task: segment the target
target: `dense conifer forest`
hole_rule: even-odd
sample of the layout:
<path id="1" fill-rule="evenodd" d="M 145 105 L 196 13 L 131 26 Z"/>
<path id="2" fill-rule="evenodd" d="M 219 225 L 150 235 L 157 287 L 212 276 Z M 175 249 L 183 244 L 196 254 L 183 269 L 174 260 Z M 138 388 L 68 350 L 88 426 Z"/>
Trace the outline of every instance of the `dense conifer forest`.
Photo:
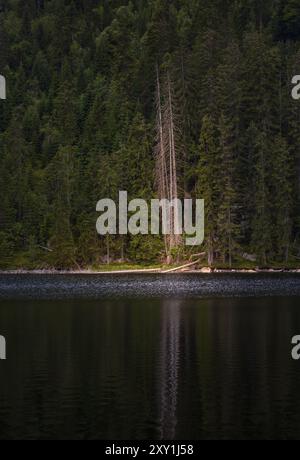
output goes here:
<path id="1" fill-rule="evenodd" d="M 155 264 L 166 260 L 164 239 L 156 236 L 99 236 L 96 231 L 96 203 L 102 198 L 117 199 L 120 190 L 127 190 L 130 197 L 150 199 L 158 196 L 157 176 L 158 114 L 157 93 L 159 80 L 160 100 L 170 102 L 176 123 L 176 166 L 178 197 L 204 198 L 206 214 L 205 243 L 192 252 L 207 252 L 206 264 L 225 266 L 296 266 L 300 264 L 300 102 L 291 97 L 292 77 L 300 74 L 300 0 L 41 0 L 0 0 L 0 74 L 6 77 L 8 99 L 0 102 L 0 268 L 72 268 L 97 267 L 108 262 L 125 261 L 136 264 Z M 173 260 L 189 260 L 191 249 L 177 245 L 171 249 Z"/>

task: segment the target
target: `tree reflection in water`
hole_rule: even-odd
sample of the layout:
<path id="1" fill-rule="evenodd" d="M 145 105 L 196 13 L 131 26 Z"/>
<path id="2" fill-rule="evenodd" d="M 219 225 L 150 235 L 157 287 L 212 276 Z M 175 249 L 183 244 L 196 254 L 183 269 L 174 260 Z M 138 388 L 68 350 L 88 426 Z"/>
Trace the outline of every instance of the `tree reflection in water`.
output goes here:
<path id="1" fill-rule="evenodd" d="M 165 300 L 162 307 L 162 315 L 160 341 L 159 374 L 161 376 L 160 387 L 160 435 L 161 439 L 174 439 L 176 435 L 177 419 L 178 386 L 180 355 L 181 310 L 181 300 Z"/>

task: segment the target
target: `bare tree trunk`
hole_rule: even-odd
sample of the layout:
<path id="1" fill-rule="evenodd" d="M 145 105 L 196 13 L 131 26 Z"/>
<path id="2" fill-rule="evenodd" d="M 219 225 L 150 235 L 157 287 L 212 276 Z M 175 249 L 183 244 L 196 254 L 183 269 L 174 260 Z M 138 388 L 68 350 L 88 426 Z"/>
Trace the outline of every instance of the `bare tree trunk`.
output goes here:
<path id="1" fill-rule="evenodd" d="M 171 142 L 171 146 L 172 168 L 173 190 L 174 196 L 171 198 L 176 199 L 178 198 L 177 170 L 176 158 L 175 141 L 174 124 L 173 109 L 173 105 L 171 89 L 169 74 L 168 76 L 169 103 L 170 111 L 170 120 Z"/>
<path id="2" fill-rule="evenodd" d="M 163 120 L 162 113 L 161 96 L 160 81 L 159 68 L 158 63 L 156 67 L 157 77 L 157 93 L 156 97 L 157 115 L 157 121 L 158 143 L 158 150 L 156 160 L 158 189 L 160 199 L 169 198 L 170 194 L 168 187 L 167 174 L 167 170 L 166 157 L 164 145 Z M 167 235 L 164 235 L 164 239 L 166 255 L 169 251 L 168 244 L 168 239 Z"/>
<path id="3" fill-rule="evenodd" d="M 160 82 L 159 69 L 157 64 L 157 99 L 156 103 L 157 107 L 157 119 L 159 142 L 159 146 L 157 170 L 159 178 L 158 185 L 160 198 L 167 198 L 169 194 L 168 190 L 167 179 L 167 171 L 165 150 L 164 146 L 163 123 L 162 115 L 161 96 Z"/>
<path id="4" fill-rule="evenodd" d="M 178 199 L 178 181 L 177 158 L 177 141 L 176 134 L 178 134 L 178 127 L 176 124 L 174 109 L 174 101 L 172 84 L 169 72 L 167 70 L 164 87 L 162 95 L 161 90 L 159 68 L 157 64 L 156 72 L 157 76 L 157 92 L 156 96 L 157 116 L 157 136 L 156 159 L 156 177 L 158 190 L 160 199 L 167 199 L 171 201 Z M 177 235 L 176 229 L 178 228 L 177 213 L 172 205 L 170 212 L 170 233 L 169 237 L 165 236 L 165 245 L 168 264 L 172 262 L 172 250 L 180 245 L 181 241 L 180 235 Z"/>
<path id="5" fill-rule="evenodd" d="M 285 255 L 285 262 L 288 263 L 289 259 L 289 245 L 288 243 L 286 248 Z"/>
<path id="6" fill-rule="evenodd" d="M 232 237 L 231 230 L 231 207 L 229 207 L 229 265 L 231 269 L 232 267 Z"/>
<path id="7" fill-rule="evenodd" d="M 107 265 L 111 264 L 110 263 L 110 248 L 109 239 L 109 235 L 107 235 L 106 241 L 107 257 Z"/>
<path id="8" fill-rule="evenodd" d="M 122 263 L 125 259 L 124 254 L 124 241 L 122 237 L 121 244 L 121 257 Z"/>
<path id="9" fill-rule="evenodd" d="M 167 122 L 169 125 L 169 130 L 170 158 L 170 174 L 171 200 L 178 200 L 178 188 L 177 165 L 176 155 L 175 134 L 175 126 L 173 108 L 174 103 L 173 101 L 171 85 L 170 76 L 168 72 L 167 76 L 168 94 L 168 106 L 167 113 L 168 117 Z M 175 212 L 173 208 L 171 210 L 172 215 L 171 218 L 171 249 L 179 245 L 179 237 L 176 233 L 177 224 L 178 224 L 175 220 Z"/>
<path id="10" fill-rule="evenodd" d="M 211 236 L 209 239 L 208 260 L 208 265 L 211 267 L 213 265 L 214 261 L 214 257 L 213 242 Z"/>

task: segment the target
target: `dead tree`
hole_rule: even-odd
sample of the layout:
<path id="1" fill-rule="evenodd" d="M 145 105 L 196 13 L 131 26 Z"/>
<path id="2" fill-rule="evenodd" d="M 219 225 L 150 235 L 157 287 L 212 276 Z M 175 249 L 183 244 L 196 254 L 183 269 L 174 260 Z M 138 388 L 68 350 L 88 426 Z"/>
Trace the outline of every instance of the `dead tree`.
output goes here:
<path id="1" fill-rule="evenodd" d="M 156 178 L 158 194 L 160 199 L 166 199 L 170 202 L 177 200 L 179 198 L 178 187 L 178 164 L 179 148 L 180 143 L 178 139 L 180 135 L 180 122 L 176 114 L 175 106 L 176 106 L 173 86 L 169 70 L 167 70 L 163 80 L 163 84 L 161 86 L 161 79 L 158 64 L 157 67 L 157 82 L 156 99 L 157 119 L 156 123 L 157 139 L 155 155 L 156 157 Z M 178 228 L 177 215 L 173 207 L 170 207 L 170 235 L 165 236 L 165 245 L 168 261 L 171 262 L 173 249 L 180 246 L 182 242 L 181 236 L 177 234 L 176 229 Z"/>

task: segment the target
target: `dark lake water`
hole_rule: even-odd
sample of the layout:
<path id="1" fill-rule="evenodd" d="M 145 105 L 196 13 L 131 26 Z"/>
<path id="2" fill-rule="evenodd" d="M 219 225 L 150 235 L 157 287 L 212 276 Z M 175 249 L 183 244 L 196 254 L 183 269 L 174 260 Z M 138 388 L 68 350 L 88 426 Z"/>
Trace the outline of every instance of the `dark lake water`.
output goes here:
<path id="1" fill-rule="evenodd" d="M 10 275 L 0 277 L 0 334 L 7 339 L 7 361 L 0 361 L 0 439 L 102 439 L 113 440 L 172 439 L 187 440 L 210 439 L 300 439 L 300 363 L 291 359 L 291 337 L 300 334 L 300 277 L 296 275 L 179 275 L 163 277 L 158 275 L 140 276 L 46 276 Z"/>

